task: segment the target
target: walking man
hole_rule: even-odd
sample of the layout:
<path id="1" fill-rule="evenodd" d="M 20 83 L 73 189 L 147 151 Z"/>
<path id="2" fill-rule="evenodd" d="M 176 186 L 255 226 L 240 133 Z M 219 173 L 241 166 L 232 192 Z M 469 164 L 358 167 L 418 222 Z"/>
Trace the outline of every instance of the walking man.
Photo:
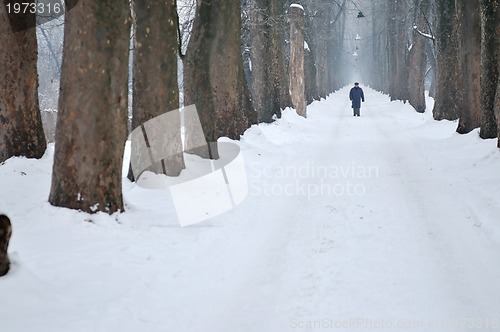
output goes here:
<path id="1" fill-rule="evenodd" d="M 361 101 L 365 102 L 363 90 L 359 87 L 359 83 L 357 82 L 353 84 L 355 85 L 354 86 L 350 91 L 349 97 L 352 102 L 353 113 L 354 112 L 353 116 L 360 116 Z"/>

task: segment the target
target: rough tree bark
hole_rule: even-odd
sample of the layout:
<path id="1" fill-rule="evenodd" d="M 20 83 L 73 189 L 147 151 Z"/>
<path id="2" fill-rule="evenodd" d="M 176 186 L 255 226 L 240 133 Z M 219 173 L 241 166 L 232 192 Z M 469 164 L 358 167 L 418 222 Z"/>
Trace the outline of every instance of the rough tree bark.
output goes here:
<path id="1" fill-rule="evenodd" d="M 30 158 L 41 158 L 46 150 L 46 143 L 39 108 L 37 89 L 38 89 L 37 58 L 37 42 L 35 28 L 27 29 L 13 33 L 5 6 L 0 4 L 0 39 L 2 43 L 0 50 L 0 163 L 13 156 L 24 156 Z M 34 26 L 35 15 L 27 13 L 23 15 L 16 14 L 11 17 L 13 24 Z"/>
<path id="2" fill-rule="evenodd" d="M 414 42 L 409 54 L 409 80 L 408 85 L 409 89 L 409 102 L 415 109 L 418 113 L 424 113 L 426 108 L 425 97 L 425 79 L 426 67 L 425 40 L 420 36 L 414 36 Z"/>
<path id="3" fill-rule="evenodd" d="M 436 82 L 436 58 L 435 35 L 435 23 L 436 9 L 435 11 L 436 4 L 436 0 L 428 0 L 430 6 L 429 11 L 429 15 L 426 22 L 431 36 L 426 44 L 426 52 L 428 61 L 430 68 L 427 74 L 430 78 L 429 95 L 430 97 L 435 98 Z"/>
<path id="4" fill-rule="evenodd" d="M 412 46 L 409 52 L 409 72 L 408 79 L 409 103 L 414 107 L 417 112 L 421 113 L 425 112 L 426 107 L 425 98 L 425 79 L 427 59 L 426 57 L 425 46 L 426 42 L 425 38 L 418 33 L 414 27 L 412 37 L 413 41 Z M 428 8 L 428 4 L 426 1 L 416 0 L 414 2 L 414 23 L 416 27 L 425 26 L 425 14 Z"/>
<path id="5" fill-rule="evenodd" d="M 327 41 L 328 47 L 328 73 L 329 81 L 328 92 L 330 93 L 342 88 L 345 84 L 346 80 L 342 73 L 342 66 L 341 61 L 343 57 L 345 30 L 345 17 L 347 2 L 347 0 L 343 0 L 341 1 L 337 0 L 327 7 L 330 11 L 330 17 L 328 31 L 329 37 Z"/>
<path id="6" fill-rule="evenodd" d="M 311 49 L 305 49 L 304 68 L 304 73 L 305 77 L 304 79 L 306 100 L 307 104 L 311 103 L 315 100 L 319 100 L 321 99 L 319 95 L 316 83 L 316 73 L 317 75 L 316 67 L 314 62 L 314 58 L 310 50 Z"/>
<path id="7" fill-rule="evenodd" d="M 406 0 L 395 0 L 389 4 L 389 23 L 388 30 L 389 36 L 388 40 L 389 50 L 389 93 L 391 97 L 391 100 L 398 100 L 407 101 L 409 98 L 408 83 L 408 69 L 407 58 L 408 54 L 407 41 L 408 21 L 406 18 L 407 9 L 408 5 Z"/>
<path id="8" fill-rule="evenodd" d="M 455 4 L 455 0 L 441 0 L 436 2 L 436 26 L 435 30 L 436 44 L 436 90 L 435 103 L 433 111 L 434 119 L 439 120 L 454 120 L 458 119 L 460 109 L 463 104 L 463 91 L 461 83 L 461 68 L 456 65 L 460 63 L 459 54 L 457 28 L 457 16 Z"/>
<path id="9" fill-rule="evenodd" d="M 389 80 L 388 76 L 389 72 L 388 47 L 388 25 L 390 21 L 388 8 L 389 4 L 385 2 L 379 3 L 371 2 L 372 21 L 373 41 L 373 52 L 372 61 L 374 62 L 374 66 L 370 70 L 371 75 L 370 84 L 376 89 L 385 93 L 389 93 Z"/>
<path id="10" fill-rule="evenodd" d="M 216 142 L 219 137 L 227 136 L 232 139 L 239 139 L 241 134 L 253 124 L 257 122 L 257 114 L 253 108 L 244 75 L 241 51 L 241 26 L 240 1 L 212 0 L 199 0 L 197 11 L 192 33 L 184 61 L 184 83 L 185 105 L 196 105 L 203 129 L 206 141 L 210 143 L 208 152 L 204 149 L 193 149 L 187 152 L 195 153 L 205 158 L 218 159 L 218 154 Z M 186 134 L 186 140 L 191 140 L 189 128 Z"/>
<path id="11" fill-rule="evenodd" d="M 308 36 L 310 41 L 309 46 L 311 48 L 314 58 L 316 66 L 316 84 L 320 98 L 325 98 L 330 92 L 329 48 L 329 42 L 331 38 L 332 32 L 330 29 L 330 18 L 332 3 L 324 1 L 311 0 L 306 3 L 305 8 L 307 12 L 307 24 L 305 21 Z"/>
<path id="12" fill-rule="evenodd" d="M 251 44 L 252 80 L 252 98 L 253 104 L 258 114 L 258 118 L 259 122 L 272 122 L 275 114 L 279 119 L 281 116 L 281 109 L 292 106 L 289 90 L 288 78 L 285 65 L 284 50 L 284 32 L 282 24 L 283 14 L 283 8 L 280 1 L 274 0 L 250 0 L 250 26 L 252 39 Z"/>
<path id="13" fill-rule="evenodd" d="M 59 110 L 51 191 L 49 200 L 52 205 L 82 210 L 90 213 L 101 211 L 112 213 L 123 209 L 122 194 L 122 173 L 123 150 L 127 134 L 127 91 L 130 24 L 129 0 L 85 0 L 78 3 L 66 16 Z"/>
<path id="14" fill-rule="evenodd" d="M 344 46 L 345 28 L 342 24 L 345 24 L 345 15 L 347 0 L 327 2 L 326 10 L 328 11 L 328 20 L 326 23 L 326 32 L 328 36 L 326 41 L 327 47 L 327 55 L 328 85 L 327 89 L 328 93 L 331 93 L 344 85 L 341 82 L 346 80 L 341 77 L 341 73 L 339 60 L 342 56 L 342 50 Z"/>
<path id="15" fill-rule="evenodd" d="M 495 138 L 499 135 L 500 121 L 500 88 L 499 84 L 500 72 L 500 40 L 498 36 L 500 36 L 500 0 L 481 0 L 480 4 L 481 8 L 481 26 L 482 30 L 481 43 L 481 76 L 480 80 L 481 90 L 481 117 L 482 115 L 480 135 L 483 139 L 490 138 Z"/>
<path id="16" fill-rule="evenodd" d="M 157 148 L 163 145 L 167 145 L 161 151 L 168 151 L 177 152 L 170 157 L 163 159 L 152 166 L 149 170 L 177 177 L 185 166 L 183 157 L 180 127 L 179 100 L 179 93 L 177 77 L 178 43 L 175 0 L 154 0 L 150 1 L 134 0 L 134 8 L 136 23 L 134 44 L 132 130 L 137 128 L 149 120 L 171 111 L 169 119 L 176 120 L 172 123 L 169 123 L 167 128 L 161 128 L 147 132 L 148 144 Z"/>
<path id="17" fill-rule="evenodd" d="M 292 102 L 289 89 L 290 85 L 286 58 L 284 50 L 285 48 L 285 20 L 286 22 L 285 8 L 281 0 L 271 0 L 271 12 L 275 20 L 273 25 L 271 28 L 271 60 L 273 68 L 273 81 L 274 89 L 278 91 L 277 96 L 279 96 L 279 104 L 281 109 L 288 107 L 292 107 Z"/>
<path id="18" fill-rule="evenodd" d="M 298 114 L 306 118 L 306 104 L 305 95 L 304 72 L 304 11 L 301 6 L 292 4 L 289 11 L 290 19 L 290 92 L 293 104 Z"/>
<path id="19" fill-rule="evenodd" d="M 481 20 L 480 7 L 472 1 L 468 0 L 456 0 L 459 28 L 459 45 L 462 75 L 464 90 L 463 100 L 464 104 L 460 109 L 459 115 L 460 117 L 457 132 L 463 134 L 468 133 L 474 129 L 480 127 L 481 121 L 480 85 L 481 61 Z"/>
<path id="20" fill-rule="evenodd" d="M 429 96 L 435 98 L 436 86 L 436 70 L 437 64 L 436 66 L 435 45 L 435 41 L 433 40 L 429 40 L 426 44 L 426 52 L 428 61 L 431 68 L 428 75 L 432 75 L 432 78 L 429 90 Z"/>
<path id="21" fill-rule="evenodd" d="M 10 221 L 8 217 L 4 215 L 0 215 L 0 277 L 6 275 L 9 270 L 10 261 L 8 255 L 8 247 L 10 238 L 12 233 L 12 229 Z"/>
<path id="22" fill-rule="evenodd" d="M 317 70 L 315 48 L 315 38 L 314 33 L 313 20 L 306 16 L 304 20 L 304 38 L 305 44 L 304 44 L 305 50 L 304 57 L 304 80 L 306 99 L 307 105 L 315 100 L 321 100 L 321 98 L 317 84 L 318 81 L 317 76 Z M 288 25 L 287 29 L 290 29 L 290 25 Z M 291 2 L 286 4 L 290 6 Z M 288 55 L 288 64 L 290 59 Z M 307 49 L 305 46 L 307 43 Z M 288 75 L 289 77 L 289 70 Z"/>

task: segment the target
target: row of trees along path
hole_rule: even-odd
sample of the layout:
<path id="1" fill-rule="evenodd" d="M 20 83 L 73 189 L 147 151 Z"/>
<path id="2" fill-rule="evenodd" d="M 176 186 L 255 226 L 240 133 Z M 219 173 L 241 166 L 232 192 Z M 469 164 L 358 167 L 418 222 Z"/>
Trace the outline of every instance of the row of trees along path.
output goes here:
<path id="1" fill-rule="evenodd" d="M 177 57 L 183 60 L 184 105 L 196 104 L 207 141 L 214 142 L 222 135 L 236 140 L 252 124 L 272 121 L 285 107 L 294 106 L 301 115 L 306 116 L 305 104 L 326 96 L 347 83 L 348 59 L 346 37 L 352 29 L 352 11 L 363 5 L 365 24 L 358 24 L 359 31 L 369 31 L 372 43 L 358 51 L 368 55 L 360 66 L 365 69 L 366 82 L 396 99 L 410 102 L 419 113 L 425 111 L 424 82 L 431 71 L 435 77 L 431 89 L 436 101 L 433 112 L 435 119 L 459 120 L 457 131 L 465 134 L 478 127 L 482 138 L 498 138 L 500 125 L 500 0 L 479 0 L 479 6 L 468 0 L 393 0 L 366 1 L 337 0 L 326 3 L 310 0 L 300 1 L 303 7 L 288 0 L 199 1 L 188 38 L 180 27 L 176 1 L 85 0 L 77 3 L 65 16 L 63 53 L 53 174 L 49 200 L 51 204 L 89 212 L 103 211 L 109 213 L 123 211 L 121 171 L 124 145 L 127 137 L 130 36 L 133 31 L 133 79 L 132 128 L 162 113 L 180 107 Z M 10 47 L 0 47 L 0 163 L 16 155 L 39 159 L 47 149 L 38 105 L 37 48 L 36 29 L 13 32 L 9 19 L 21 20 L 23 24 L 34 25 L 35 16 L 30 13 L 9 17 L 5 6 L 0 6 L 0 42 Z M 178 154 L 151 167 L 156 172 L 177 175 L 184 167 L 180 132 L 168 133 L 169 141 L 180 149 Z M 208 152 L 190 151 L 207 158 L 218 158 L 217 146 L 212 144 Z M 180 46 L 177 40 L 189 40 L 187 47 Z"/>

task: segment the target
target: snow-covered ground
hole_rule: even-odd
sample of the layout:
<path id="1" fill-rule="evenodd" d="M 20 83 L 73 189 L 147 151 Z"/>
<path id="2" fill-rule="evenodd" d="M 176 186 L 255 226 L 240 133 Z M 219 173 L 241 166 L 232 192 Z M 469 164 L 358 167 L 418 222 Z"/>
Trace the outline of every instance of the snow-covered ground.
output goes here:
<path id="1" fill-rule="evenodd" d="M 352 117 L 347 87 L 308 108 L 308 119 L 299 118 L 292 110 L 285 110 L 282 120 L 249 128 L 239 143 L 247 168 L 249 195 L 241 204 L 227 213 L 190 227 L 180 228 L 168 190 L 146 190 L 123 180 L 127 213 L 112 215 L 89 215 L 48 205 L 53 146 L 40 161 L 14 157 L 0 166 L 0 211 L 9 215 L 14 225 L 10 251 L 12 271 L 0 281 L 0 331 L 5 332 L 107 331 L 230 332 L 240 331 L 265 332 L 333 330 L 346 331 L 500 331 L 500 153 L 494 140 L 479 140 L 477 131 L 464 135 L 455 134 L 456 122 L 432 121 L 430 98 L 427 113 L 418 115 L 408 104 L 390 102 L 388 97 L 365 87 L 366 100 L 359 118 Z"/>

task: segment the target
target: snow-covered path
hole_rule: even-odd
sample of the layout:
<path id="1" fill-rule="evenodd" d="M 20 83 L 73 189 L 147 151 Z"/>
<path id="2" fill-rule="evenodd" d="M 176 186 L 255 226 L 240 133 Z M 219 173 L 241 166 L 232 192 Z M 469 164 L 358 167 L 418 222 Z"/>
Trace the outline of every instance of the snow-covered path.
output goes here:
<path id="1" fill-rule="evenodd" d="M 115 217 L 118 223 L 103 215 L 91 216 L 52 207 L 45 203 L 50 177 L 51 154 L 39 162 L 13 158 L 0 167 L 0 212 L 5 211 L 16 221 L 12 249 L 15 263 L 11 274 L 0 281 L 0 320 L 3 331 L 118 331 L 260 332 L 335 330 L 344 331 L 500 331 L 500 174 L 500 154 L 494 141 L 481 141 L 476 132 L 462 136 L 454 134 L 455 122 L 434 122 L 430 114 L 418 114 L 409 107 L 365 87 L 366 100 L 359 118 L 352 117 L 346 88 L 310 106 L 308 119 L 301 118 L 289 110 L 275 123 L 255 126 L 248 130 L 239 144 L 246 162 L 250 191 L 244 203 L 225 214 L 193 227 L 178 228 L 167 195 L 160 191 L 149 191 L 127 184 L 125 194 L 129 212 Z"/>
<path id="2" fill-rule="evenodd" d="M 333 327 L 344 324 L 354 330 L 379 326 L 413 330 L 443 330 L 444 325 L 455 331 L 466 331 L 472 318 L 474 324 L 493 324 L 500 314 L 500 288 L 499 243 L 492 241 L 489 231 L 482 230 L 480 213 L 489 213 L 489 223 L 499 220 L 470 189 L 469 184 L 434 166 L 443 149 L 427 137 L 429 130 L 419 138 L 419 126 L 426 123 L 428 115 L 405 119 L 407 108 L 399 102 L 400 110 L 393 106 L 387 110 L 387 100 L 372 92 L 368 92 L 362 118 L 354 118 L 344 97 L 347 91 L 342 91 L 311 113 L 303 134 L 294 140 L 286 158 L 278 159 L 275 150 L 258 174 L 265 174 L 267 168 L 280 175 L 290 169 L 305 172 L 299 175 L 300 183 L 295 188 L 297 195 L 270 197 L 272 208 L 262 207 L 252 220 L 274 224 L 260 228 L 258 237 L 273 234 L 255 253 L 261 263 L 253 267 L 239 294 L 249 293 L 245 300 L 234 296 L 231 305 L 224 306 L 220 317 L 210 313 L 204 322 L 214 320 L 214 330 L 257 330 L 277 331 L 310 326 Z M 268 186 L 277 192 L 295 182 L 288 177 L 275 180 Z M 441 127 L 429 132 L 439 136 L 439 129 L 448 134 L 456 124 L 450 122 L 447 128 Z M 299 189 L 306 183 L 313 196 L 308 201 Z M 323 193 L 314 195 L 318 187 L 332 188 L 333 194 Z M 318 175 L 325 167 L 332 171 L 329 176 Z M 350 175 L 338 175 L 333 169 L 345 170 Z M 234 324 L 228 324 L 227 315 L 234 315 Z M 255 282 L 255 274 L 261 275 L 260 284 Z M 255 242 L 248 241 L 251 251 Z M 347 191 L 341 193 L 339 183 Z M 347 192 L 352 183 L 353 193 Z M 256 312 L 249 314 L 250 307 Z"/>

